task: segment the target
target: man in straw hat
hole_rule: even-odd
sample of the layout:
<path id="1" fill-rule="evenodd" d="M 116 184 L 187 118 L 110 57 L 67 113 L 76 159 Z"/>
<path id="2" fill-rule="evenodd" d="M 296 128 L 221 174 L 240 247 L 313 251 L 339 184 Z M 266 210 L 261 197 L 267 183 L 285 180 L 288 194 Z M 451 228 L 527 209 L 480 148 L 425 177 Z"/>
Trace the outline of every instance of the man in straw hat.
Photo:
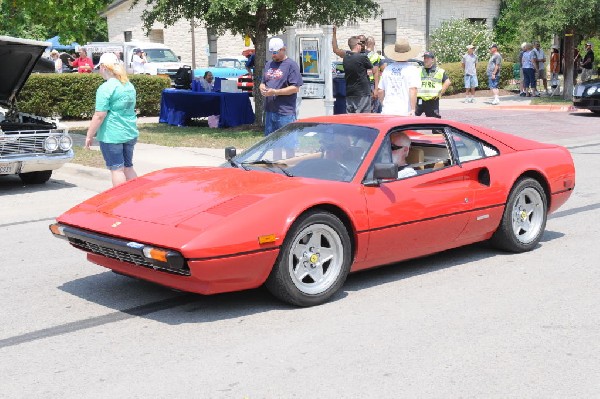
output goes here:
<path id="1" fill-rule="evenodd" d="M 419 69 L 407 61 L 418 55 L 422 50 L 416 46 L 411 46 L 409 42 L 403 39 L 398 39 L 395 44 L 385 46 L 384 50 L 385 56 L 396 61 L 385 68 L 379 82 L 380 96 L 382 103 L 382 114 L 390 114 L 407 116 L 415 114 L 417 99 L 417 92 L 421 85 L 421 79 Z"/>

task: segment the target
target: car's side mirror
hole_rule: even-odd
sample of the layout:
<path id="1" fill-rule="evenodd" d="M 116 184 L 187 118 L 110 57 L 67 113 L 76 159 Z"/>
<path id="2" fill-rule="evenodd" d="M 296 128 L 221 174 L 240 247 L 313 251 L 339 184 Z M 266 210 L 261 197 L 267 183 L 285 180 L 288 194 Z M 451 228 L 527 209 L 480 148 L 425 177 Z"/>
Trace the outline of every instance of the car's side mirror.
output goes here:
<path id="1" fill-rule="evenodd" d="M 177 56 L 178 60 L 181 61 L 181 56 Z"/>
<path id="2" fill-rule="evenodd" d="M 376 163 L 374 166 L 374 179 L 380 180 L 381 179 L 397 179 L 398 173 L 398 166 L 394 163 Z"/>
<path id="3" fill-rule="evenodd" d="M 234 147 L 226 147 L 225 150 L 225 159 L 228 161 L 235 157 L 237 153 L 236 148 Z"/>

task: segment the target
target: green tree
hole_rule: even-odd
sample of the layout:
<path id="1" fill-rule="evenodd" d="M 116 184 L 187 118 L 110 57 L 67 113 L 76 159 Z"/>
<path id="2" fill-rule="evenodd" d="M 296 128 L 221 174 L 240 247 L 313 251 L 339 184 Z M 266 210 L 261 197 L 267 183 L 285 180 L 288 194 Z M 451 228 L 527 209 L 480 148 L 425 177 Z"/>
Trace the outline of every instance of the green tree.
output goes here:
<path id="1" fill-rule="evenodd" d="M 501 6 L 501 14 L 496 26 L 499 27 L 499 33 L 506 41 L 515 40 L 519 41 L 519 36 L 529 42 L 534 37 L 548 38 L 555 34 L 564 37 L 563 60 L 574 60 L 574 46 L 581 39 L 585 39 L 598 35 L 600 27 L 600 0 L 503 0 Z M 572 96 L 573 80 L 573 62 L 564 62 L 564 84 L 563 97 L 570 100 Z"/>
<path id="2" fill-rule="evenodd" d="M 56 35 L 60 35 L 61 41 L 65 43 L 75 41 L 82 43 L 90 41 L 107 39 L 107 27 L 105 19 L 98 14 L 113 1 L 109 0 L 48 0 L 44 1 L 34 0 L 0 0 L 0 10 L 2 17 L 0 21 L 0 34 L 39 40 L 44 40 Z"/>
<path id="3" fill-rule="evenodd" d="M 493 33 L 485 24 L 479 23 L 473 23 L 465 19 L 452 19 L 443 22 L 432 34 L 430 38 L 431 43 L 430 47 L 435 53 L 438 60 L 443 63 L 460 62 L 466 51 L 466 46 L 470 44 L 477 48 L 486 49 L 493 43 Z"/>
<path id="4" fill-rule="evenodd" d="M 134 4 L 145 1 L 147 8 L 142 17 L 147 30 L 157 21 L 169 26 L 181 19 L 193 20 L 203 23 L 220 34 L 229 30 L 232 34 L 248 35 L 252 40 L 256 49 L 254 97 L 258 125 L 262 123 L 264 108 L 263 99 L 258 91 L 257 76 L 261 78 L 266 60 L 266 43 L 268 35 L 279 33 L 287 26 L 293 26 L 298 20 L 311 25 L 326 24 L 340 25 L 346 22 L 374 17 L 382 12 L 379 4 L 373 0 L 280 0 L 276 2 L 269 0 L 226 0 L 212 1 L 178 0 L 134 0 Z"/>

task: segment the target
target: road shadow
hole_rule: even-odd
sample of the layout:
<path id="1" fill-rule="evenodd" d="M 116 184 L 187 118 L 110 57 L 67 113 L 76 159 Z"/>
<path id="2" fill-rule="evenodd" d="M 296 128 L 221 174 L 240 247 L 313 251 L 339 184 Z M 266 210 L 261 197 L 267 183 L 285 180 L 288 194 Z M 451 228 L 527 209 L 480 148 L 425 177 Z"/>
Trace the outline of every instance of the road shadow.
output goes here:
<path id="1" fill-rule="evenodd" d="M 594 113 L 590 111 L 586 110 L 579 110 L 577 111 L 569 112 L 570 117 L 571 116 L 587 118 L 593 118 L 600 117 L 600 114 Z"/>
<path id="2" fill-rule="evenodd" d="M 166 324 L 175 325 L 189 323 L 209 323 L 214 321 L 241 318 L 251 315 L 276 310 L 285 311 L 289 310 L 293 311 L 299 309 L 281 302 L 273 296 L 263 287 L 245 291 L 205 296 L 180 292 L 152 283 L 109 272 L 105 272 L 67 282 L 58 288 L 63 291 L 83 299 L 134 317 L 143 317 Z M 520 255 L 499 251 L 491 247 L 486 243 L 478 243 L 428 256 L 351 274 L 342 289 L 332 297 L 326 306 L 346 298 L 349 293 L 373 288 L 380 285 L 398 281 L 460 265 L 500 256 L 511 257 Z M 542 239 L 543 243 L 562 237 L 562 233 L 546 231 Z M 115 320 L 121 320 L 122 316 L 114 316 Z"/>
<path id="3" fill-rule="evenodd" d="M 0 195 L 16 195 L 33 192 L 41 192 L 57 190 L 68 188 L 76 187 L 76 185 L 60 180 L 51 178 L 49 181 L 44 184 L 24 184 L 17 175 L 12 175 L 8 176 L 0 176 Z"/>

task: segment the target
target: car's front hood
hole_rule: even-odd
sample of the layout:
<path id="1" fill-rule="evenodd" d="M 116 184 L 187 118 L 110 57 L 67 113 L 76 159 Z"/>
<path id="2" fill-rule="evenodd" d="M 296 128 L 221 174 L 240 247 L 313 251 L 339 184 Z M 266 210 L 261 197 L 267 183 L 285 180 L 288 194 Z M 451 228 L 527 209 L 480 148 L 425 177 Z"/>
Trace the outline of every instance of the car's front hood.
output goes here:
<path id="1" fill-rule="evenodd" d="M 109 215 L 116 218 L 125 218 L 158 224 L 174 226 L 192 217 L 202 213 L 207 213 L 206 222 L 217 221 L 234 214 L 247 207 L 255 204 L 274 194 L 297 187 L 298 180 L 276 173 L 257 171 L 248 171 L 232 168 L 214 168 L 192 167 L 167 169 L 141 177 L 131 182 L 102 193 L 83 203 L 82 207 Z"/>
<path id="2" fill-rule="evenodd" d="M 0 36 L 0 68 L 0 104 L 10 107 L 31 73 L 37 61 L 41 56 L 45 50 L 52 43 L 22 39 L 5 36 Z"/>

